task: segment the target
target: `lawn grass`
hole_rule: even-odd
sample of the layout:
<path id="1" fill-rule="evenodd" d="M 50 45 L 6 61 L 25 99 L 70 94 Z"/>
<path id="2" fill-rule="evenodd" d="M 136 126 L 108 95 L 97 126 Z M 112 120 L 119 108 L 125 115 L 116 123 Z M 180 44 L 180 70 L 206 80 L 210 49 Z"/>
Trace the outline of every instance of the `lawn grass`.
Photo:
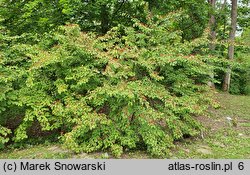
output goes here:
<path id="1" fill-rule="evenodd" d="M 168 158 L 175 159 L 203 158 L 228 159 L 250 159 L 250 96 L 231 95 L 224 93 L 217 93 L 215 96 L 221 107 L 217 109 L 209 109 L 207 116 L 201 116 L 197 117 L 207 128 L 201 136 L 196 138 L 190 138 L 176 142 L 176 146 L 172 149 Z M 50 144 L 30 145 L 26 145 L 23 149 L 18 149 L 11 147 L 0 152 L 0 159 L 20 159 L 24 158 L 29 159 L 49 159 L 86 158 L 90 159 L 99 158 L 114 158 L 108 152 L 100 152 L 88 154 L 87 153 L 75 154 L 72 152 L 63 148 L 64 145 L 48 143 Z M 152 158 L 143 151 L 132 151 L 123 153 L 122 158 L 128 159 L 131 158 Z M 232 120 L 228 120 L 229 116 Z"/>
<path id="2" fill-rule="evenodd" d="M 66 150 L 61 149 L 61 145 L 51 144 L 49 145 L 41 144 L 39 145 L 26 145 L 25 148 L 19 149 L 10 148 L 10 149 L 3 151 L 0 154 L 0 158 L 3 159 L 46 159 L 63 159 L 70 158 L 72 157 L 72 153 Z"/>
<path id="3" fill-rule="evenodd" d="M 224 93 L 215 93 L 216 100 L 220 103 L 221 107 L 217 109 L 210 109 L 207 116 L 200 117 L 200 119 L 207 128 L 205 135 L 203 139 L 198 138 L 194 139 L 185 140 L 176 144 L 176 146 L 173 152 L 172 158 L 211 158 L 246 159 L 250 159 L 250 96 L 231 95 Z M 228 120 L 229 117 L 233 120 Z"/>

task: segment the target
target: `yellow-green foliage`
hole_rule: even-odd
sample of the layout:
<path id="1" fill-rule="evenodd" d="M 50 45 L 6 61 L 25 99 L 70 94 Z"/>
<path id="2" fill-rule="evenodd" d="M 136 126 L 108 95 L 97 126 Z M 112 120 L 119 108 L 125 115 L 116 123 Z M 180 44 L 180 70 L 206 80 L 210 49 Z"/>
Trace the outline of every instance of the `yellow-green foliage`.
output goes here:
<path id="1" fill-rule="evenodd" d="M 12 72 L 11 76 L 1 77 L 1 82 L 5 82 L 5 90 L 0 92 L 1 113 L 6 116 L 10 110 L 18 106 L 24 110 L 21 122 L 15 131 L 13 141 L 18 142 L 24 140 L 30 135 L 26 132 L 35 122 L 39 123 L 44 131 L 61 130 L 62 139 L 67 147 L 77 152 L 90 152 L 109 148 L 115 156 L 120 156 L 124 148 L 132 149 L 138 147 L 146 148 L 150 154 L 157 156 L 165 156 L 175 140 L 188 136 L 196 136 L 202 128 L 194 116 L 202 113 L 209 103 L 208 89 L 206 85 L 211 66 L 206 65 L 207 58 L 200 55 L 192 55 L 193 46 L 198 43 L 181 43 L 178 32 L 171 31 L 171 20 L 165 25 L 154 23 L 142 24 L 134 20 L 134 27 L 127 27 L 119 26 L 113 29 L 103 36 L 81 33 L 77 25 L 70 25 L 62 27 L 55 32 L 49 34 L 36 46 L 18 45 L 19 49 L 12 48 L 5 54 L 4 59 L 1 63 L 1 70 Z M 13 54 L 17 55 L 12 60 Z"/>

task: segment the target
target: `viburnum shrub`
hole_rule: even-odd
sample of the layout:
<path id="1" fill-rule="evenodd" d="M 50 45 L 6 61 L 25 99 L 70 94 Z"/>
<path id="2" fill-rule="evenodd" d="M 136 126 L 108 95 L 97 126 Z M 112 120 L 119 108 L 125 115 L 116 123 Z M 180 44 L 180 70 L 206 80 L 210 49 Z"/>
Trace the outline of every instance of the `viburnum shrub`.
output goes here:
<path id="1" fill-rule="evenodd" d="M 66 147 L 77 152 L 91 152 L 99 150 L 108 149 L 117 157 L 121 155 L 124 149 L 131 149 L 144 146 L 151 155 L 160 157 L 166 156 L 174 141 L 189 136 L 194 136 L 200 133 L 202 127 L 195 117 L 203 112 L 210 103 L 209 90 L 206 84 L 209 79 L 209 74 L 211 70 L 211 65 L 206 63 L 209 58 L 193 53 L 194 48 L 203 42 L 204 38 L 182 44 L 180 37 L 180 31 L 173 31 L 174 21 L 166 21 L 162 20 L 154 21 L 143 24 L 135 19 L 133 27 L 116 26 L 104 36 L 82 33 L 77 25 L 66 25 L 47 35 L 36 45 L 28 47 L 32 50 L 27 54 L 23 51 L 26 61 L 21 70 L 22 74 L 18 74 L 17 70 L 13 70 L 19 80 L 7 80 L 18 85 L 12 85 L 9 94 L 10 105 L 18 106 L 25 111 L 20 124 L 14 132 L 14 141 L 18 142 L 28 138 L 28 130 L 35 122 L 39 122 L 43 131 L 50 131 L 57 130 L 61 132 L 61 138 Z"/>

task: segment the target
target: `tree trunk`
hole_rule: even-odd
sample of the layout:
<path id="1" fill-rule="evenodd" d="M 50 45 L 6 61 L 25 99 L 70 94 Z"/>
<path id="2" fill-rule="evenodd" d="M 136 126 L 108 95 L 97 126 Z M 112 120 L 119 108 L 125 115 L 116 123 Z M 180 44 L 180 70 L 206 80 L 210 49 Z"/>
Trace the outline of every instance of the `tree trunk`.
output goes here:
<path id="1" fill-rule="evenodd" d="M 225 38 L 226 32 L 226 26 L 227 20 L 226 22 L 225 8 L 227 4 L 227 0 L 224 0 L 224 2 L 222 6 L 221 10 L 223 14 L 223 40 L 225 40 L 226 36 Z"/>
<path id="2" fill-rule="evenodd" d="M 156 0 L 149 0 L 147 1 L 149 5 L 149 10 L 152 11 L 154 7 L 157 8 L 158 8 L 158 1 Z"/>
<path id="3" fill-rule="evenodd" d="M 210 40 L 209 49 L 213 52 L 215 49 L 216 32 L 215 30 L 216 26 L 216 24 L 215 17 L 213 13 L 214 12 L 210 13 L 209 27 L 210 29 Z M 213 12 L 215 10 L 215 6 L 216 0 L 210 0 L 210 4 L 212 8 Z"/>
<path id="4" fill-rule="evenodd" d="M 209 41 L 210 39 L 209 48 L 210 51 L 212 54 L 215 50 L 215 46 L 216 34 L 215 28 L 216 30 L 216 22 L 214 14 L 216 0 L 209 0 L 208 3 L 209 1 L 212 11 L 209 16 L 210 16 L 209 25 L 210 30 Z M 215 86 L 213 82 L 211 81 L 209 81 L 208 84 L 211 88 L 215 88 Z M 214 79 L 214 73 L 215 72 L 211 71 L 210 76 L 211 79 Z"/>
<path id="5" fill-rule="evenodd" d="M 101 8 L 100 19 L 101 17 L 101 32 L 104 34 L 106 34 L 109 29 L 109 15 L 108 10 L 106 5 L 102 5 Z"/>
<path id="6" fill-rule="evenodd" d="M 228 54 L 228 58 L 231 62 L 233 60 L 234 56 L 234 45 L 236 29 L 237 19 L 237 0 L 231 0 L 232 4 L 231 15 L 231 27 L 229 35 L 229 43 Z M 223 85 L 223 91 L 229 91 L 231 76 L 231 67 L 229 66 L 226 73 L 225 74 Z"/>

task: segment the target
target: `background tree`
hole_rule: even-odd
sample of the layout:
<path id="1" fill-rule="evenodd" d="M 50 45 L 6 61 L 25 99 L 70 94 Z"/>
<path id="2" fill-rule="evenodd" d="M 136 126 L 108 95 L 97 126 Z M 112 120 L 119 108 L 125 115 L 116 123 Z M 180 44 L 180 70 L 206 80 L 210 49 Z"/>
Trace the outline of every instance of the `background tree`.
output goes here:
<path id="1" fill-rule="evenodd" d="M 215 49 L 216 45 L 216 22 L 214 12 L 215 14 L 215 8 L 216 0 L 208 0 L 209 5 L 210 3 L 211 9 L 209 15 L 210 16 L 209 23 L 209 27 L 210 31 L 209 38 L 210 42 L 209 45 L 209 49 L 212 54 L 214 54 Z M 208 84 L 210 87 L 215 88 L 215 86 L 213 82 L 211 81 L 209 81 Z M 210 76 L 213 81 L 214 78 L 214 71 L 213 73 L 212 71 Z"/>
<path id="2" fill-rule="evenodd" d="M 231 0 L 232 5 L 231 14 L 231 27 L 229 37 L 229 41 L 228 39 L 229 44 L 228 53 L 228 58 L 231 62 L 233 60 L 234 56 L 234 46 L 236 29 L 237 21 L 237 0 Z M 231 68 L 229 67 L 225 75 L 223 85 L 223 90 L 225 91 L 229 91 L 231 75 Z"/>
<path id="3" fill-rule="evenodd" d="M 237 23 L 239 26 L 240 27 L 239 30 L 243 30 L 249 27 L 250 25 L 250 0 L 238 0 L 239 4 L 238 2 L 238 14 Z"/>

